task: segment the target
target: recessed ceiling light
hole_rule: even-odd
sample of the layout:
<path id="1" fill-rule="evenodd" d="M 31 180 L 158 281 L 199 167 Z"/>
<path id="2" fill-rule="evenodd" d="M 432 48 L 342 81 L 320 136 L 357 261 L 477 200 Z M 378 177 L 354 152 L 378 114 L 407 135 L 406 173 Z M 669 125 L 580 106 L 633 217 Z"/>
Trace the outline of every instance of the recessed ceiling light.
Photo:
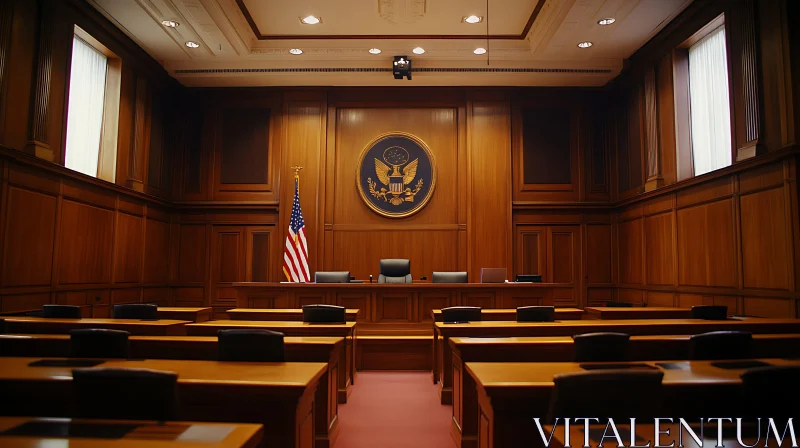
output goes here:
<path id="1" fill-rule="evenodd" d="M 312 15 L 310 15 L 300 19 L 301 23 L 311 25 L 317 24 L 321 22 L 321 18 L 316 17 Z"/>
<path id="2" fill-rule="evenodd" d="M 581 48 L 588 48 L 592 46 L 594 44 L 591 42 L 585 41 L 587 42 L 580 42 L 577 46 Z"/>
<path id="3" fill-rule="evenodd" d="M 185 45 L 190 48 L 199 48 L 200 46 L 200 44 L 196 42 L 192 41 L 188 41 L 184 43 L 186 44 Z"/>
<path id="4" fill-rule="evenodd" d="M 483 17 L 478 16 L 474 15 L 470 15 L 462 18 L 462 22 L 468 23 L 471 24 L 476 24 L 482 22 L 483 18 Z"/>
<path id="5" fill-rule="evenodd" d="M 420 55 L 424 53 L 425 53 L 425 51 L 424 49 L 420 47 L 417 47 L 412 50 L 413 53 Z"/>
<path id="6" fill-rule="evenodd" d="M 289 52 L 294 55 L 299 55 L 303 53 L 304 52 L 300 49 L 295 48 L 291 49 L 290 48 Z"/>
<path id="7" fill-rule="evenodd" d="M 178 22 L 170 20 L 163 20 L 161 23 L 163 26 L 171 28 L 175 28 L 180 25 L 179 24 Z"/>
<path id="8" fill-rule="evenodd" d="M 474 53 L 478 55 L 484 54 L 488 51 L 484 48 L 480 47 L 474 50 Z"/>
<path id="9" fill-rule="evenodd" d="M 381 53 L 381 50 L 377 48 L 373 48 L 369 50 L 369 53 L 376 55 Z"/>
<path id="10" fill-rule="evenodd" d="M 616 22 L 614 18 L 605 18 L 598 21 L 599 26 L 600 25 L 610 25 Z"/>

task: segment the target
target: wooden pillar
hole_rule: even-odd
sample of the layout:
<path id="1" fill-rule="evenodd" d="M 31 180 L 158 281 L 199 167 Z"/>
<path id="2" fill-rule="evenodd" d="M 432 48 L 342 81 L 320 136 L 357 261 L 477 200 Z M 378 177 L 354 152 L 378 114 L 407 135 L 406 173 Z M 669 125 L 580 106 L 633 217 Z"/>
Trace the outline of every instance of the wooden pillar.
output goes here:
<path id="1" fill-rule="evenodd" d="M 150 122 L 150 115 L 149 111 L 150 101 L 150 94 L 146 79 L 137 75 L 135 87 L 135 98 L 133 122 L 133 130 L 132 143 L 130 147 L 128 163 L 128 170 L 126 182 L 126 186 L 139 192 L 143 192 L 146 181 L 149 146 Z"/>
<path id="2" fill-rule="evenodd" d="M 730 48 L 738 49 L 731 64 L 734 71 L 736 132 L 736 162 L 751 158 L 764 152 L 764 146 L 761 140 L 761 120 L 759 66 L 759 57 L 755 17 L 756 11 L 753 0 L 742 0 L 737 2 L 738 10 L 731 22 L 730 29 L 733 35 L 731 41 Z"/>
<path id="3" fill-rule="evenodd" d="M 645 106 L 644 116 L 645 126 L 645 147 L 647 166 L 647 177 L 645 187 L 645 191 L 651 191 L 664 185 L 662 174 L 661 157 L 659 139 L 659 125 L 657 91 L 655 70 L 652 66 L 645 71 L 644 82 Z"/>
<path id="4" fill-rule="evenodd" d="M 52 0 L 39 0 L 40 19 L 37 54 L 35 72 L 35 83 L 32 95 L 32 107 L 26 151 L 38 157 L 52 162 L 55 161 L 50 139 L 55 136 L 49 136 L 49 119 L 50 95 L 52 76 L 54 37 L 54 5 Z"/>

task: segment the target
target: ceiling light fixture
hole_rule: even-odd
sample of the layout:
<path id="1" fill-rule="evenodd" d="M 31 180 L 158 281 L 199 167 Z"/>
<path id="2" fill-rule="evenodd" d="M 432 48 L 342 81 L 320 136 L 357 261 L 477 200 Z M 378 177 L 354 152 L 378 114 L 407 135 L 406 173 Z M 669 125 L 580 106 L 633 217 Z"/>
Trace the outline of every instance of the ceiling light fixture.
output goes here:
<path id="1" fill-rule="evenodd" d="M 421 55 L 421 54 L 425 53 L 425 51 L 424 49 L 420 47 L 417 47 L 412 50 L 412 52 L 415 54 Z"/>
<path id="2" fill-rule="evenodd" d="M 479 23 L 483 21 L 483 17 L 478 16 L 474 15 L 469 15 L 471 16 L 466 16 L 462 18 L 462 22 L 471 24 L 475 24 Z"/>
<path id="3" fill-rule="evenodd" d="M 381 50 L 377 48 L 370 48 L 372 49 L 368 50 L 370 54 L 376 55 L 381 53 Z"/>
<path id="4" fill-rule="evenodd" d="M 171 28 L 175 28 L 180 25 L 179 24 L 178 22 L 170 20 L 163 20 L 161 23 L 163 26 Z"/>
<path id="5" fill-rule="evenodd" d="M 605 18 L 598 21 L 598 24 L 602 26 L 614 24 L 616 20 L 613 18 Z"/>
<path id="6" fill-rule="evenodd" d="M 321 22 L 321 18 L 311 15 L 299 19 L 301 23 L 309 25 L 313 25 L 317 24 Z"/>
<path id="7" fill-rule="evenodd" d="M 485 54 L 488 51 L 484 48 L 480 47 L 474 50 L 474 54 L 479 55 Z"/>
<path id="8" fill-rule="evenodd" d="M 289 52 L 294 55 L 299 55 L 303 53 L 304 52 L 300 49 L 295 48 L 291 49 L 290 48 Z"/>
<path id="9" fill-rule="evenodd" d="M 592 46 L 594 44 L 591 42 L 585 41 L 587 42 L 581 42 L 576 45 L 580 48 L 588 48 Z"/>
<path id="10" fill-rule="evenodd" d="M 192 41 L 188 41 L 184 44 L 189 48 L 199 48 L 200 46 L 200 44 L 196 42 Z"/>

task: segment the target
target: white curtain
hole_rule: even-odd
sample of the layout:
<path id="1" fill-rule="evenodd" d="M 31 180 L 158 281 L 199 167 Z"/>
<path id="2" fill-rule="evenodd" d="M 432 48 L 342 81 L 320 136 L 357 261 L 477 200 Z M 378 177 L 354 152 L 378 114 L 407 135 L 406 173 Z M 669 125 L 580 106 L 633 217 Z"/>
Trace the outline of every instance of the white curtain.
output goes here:
<path id="1" fill-rule="evenodd" d="M 73 46 L 69 92 L 68 115 L 66 147 L 66 167 L 91 176 L 97 176 L 100 143 L 103 119 L 103 112 L 106 76 L 107 70 L 107 57 L 75 35 L 73 42 Z"/>
<path id="2" fill-rule="evenodd" d="M 689 48 L 689 73 L 692 145 L 695 175 L 699 175 L 731 165 L 731 138 L 727 63 L 724 25 Z"/>

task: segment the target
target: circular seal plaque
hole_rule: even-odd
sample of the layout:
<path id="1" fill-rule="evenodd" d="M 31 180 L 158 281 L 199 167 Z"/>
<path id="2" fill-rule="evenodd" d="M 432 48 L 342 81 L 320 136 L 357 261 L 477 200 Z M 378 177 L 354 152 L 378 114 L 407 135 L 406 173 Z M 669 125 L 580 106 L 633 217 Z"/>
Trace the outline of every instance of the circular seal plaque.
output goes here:
<path id="1" fill-rule="evenodd" d="M 361 197 L 372 210 L 385 217 L 398 218 L 410 216 L 423 208 L 431 198 L 436 180 L 434 159 L 427 145 L 420 139 L 410 134 L 394 132 L 379 136 L 369 143 L 360 155 L 357 171 L 357 186 Z"/>

